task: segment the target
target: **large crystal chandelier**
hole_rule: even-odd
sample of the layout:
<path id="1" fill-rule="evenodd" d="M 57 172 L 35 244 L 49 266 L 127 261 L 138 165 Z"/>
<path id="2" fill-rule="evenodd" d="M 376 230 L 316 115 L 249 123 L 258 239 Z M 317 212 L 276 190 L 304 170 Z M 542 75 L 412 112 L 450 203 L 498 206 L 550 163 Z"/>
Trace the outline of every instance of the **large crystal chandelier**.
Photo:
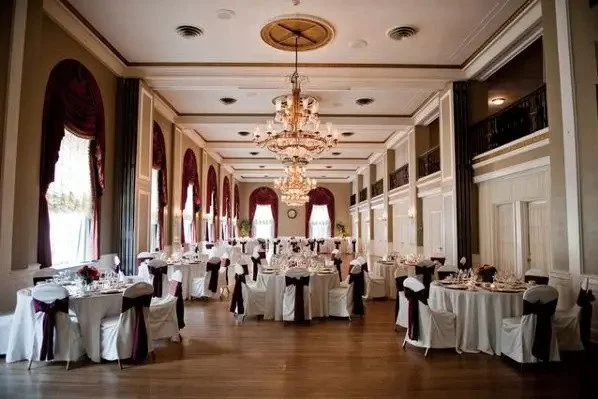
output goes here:
<path id="1" fill-rule="evenodd" d="M 285 177 L 274 181 L 274 187 L 281 192 L 281 198 L 283 202 L 289 206 L 299 206 L 303 205 L 309 201 L 308 193 L 313 189 L 316 188 L 316 183 L 315 179 L 306 178 L 305 163 L 295 162 L 285 167 Z"/>
<path id="2" fill-rule="evenodd" d="M 337 131 L 333 129 L 331 124 L 327 123 L 325 129 L 320 129 L 319 110 L 319 103 L 316 98 L 301 94 L 301 82 L 306 77 L 298 75 L 298 35 L 295 34 L 295 69 L 290 78 L 292 86 L 292 95 L 282 96 L 275 100 L 275 118 L 267 121 L 266 125 L 256 127 L 254 135 L 254 141 L 258 146 L 266 148 L 277 155 L 279 159 L 292 161 L 301 160 L 311 160 L 326 150 L 330 149 L 337 145 Z"/>

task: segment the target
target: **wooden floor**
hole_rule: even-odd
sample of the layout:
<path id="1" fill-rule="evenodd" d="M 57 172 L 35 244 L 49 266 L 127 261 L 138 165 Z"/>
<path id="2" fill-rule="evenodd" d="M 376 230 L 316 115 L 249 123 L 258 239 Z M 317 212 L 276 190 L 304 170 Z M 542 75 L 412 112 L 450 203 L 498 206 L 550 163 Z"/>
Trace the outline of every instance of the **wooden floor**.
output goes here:
<path id="1" fill-rule="evenodd" d="M 390 301 L 368 302 L 366 318 L 357 321 L 331 320 L 316 322 L 310 326 L 285 326 L 279 322 L 250 320 L 241 325 L 236 325 L 224 302 L 195 302 L 187 302 L 186 313 L 187 326 L 183 331 L 183 343 L 166 343 L 157 350 L 155 362 L 131 366 L 120 372 L 116 363 L 96 364 L 87 362 L 75 365 L 74 369 L 65 372 L 64 363 L 52 364 L 37 363 L 29 373 L 25 362 L 0 366 L 0 398 L 199 398 L 203 397 L 318 398 L 351 398 L 355 397 L 422 398 L 436 396 L 440 398 L 480 398 L 579 397 L 582 390 L 589 388 L 590 378 L 598 379 L 597 368 L 583 370 L 581 366 L 561 365 L 554 369 L 520 371 L 518 367 L 496 357 L 485 355 L 459 355 L 452 351 L 431 351 L 428 358 L 424 359 L 422 350 L 409 348 L 404 352 L 400 347 L 404 332 L 394 332 L 392 316 L 394 303 Z M 595 390 L 588 398 L 597 396 Z"/>

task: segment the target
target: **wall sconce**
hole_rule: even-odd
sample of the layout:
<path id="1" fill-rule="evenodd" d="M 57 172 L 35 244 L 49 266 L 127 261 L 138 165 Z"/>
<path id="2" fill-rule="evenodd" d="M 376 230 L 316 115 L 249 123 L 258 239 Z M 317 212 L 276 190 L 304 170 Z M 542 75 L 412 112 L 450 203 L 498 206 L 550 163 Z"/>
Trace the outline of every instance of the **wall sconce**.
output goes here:
<path id="1" fill-rule="evenodd" d="M 416 209 L 414 207 L 410 207 L 408 211 L 407 216 L 412 219 L 414 219 L 416 216 Z"/>

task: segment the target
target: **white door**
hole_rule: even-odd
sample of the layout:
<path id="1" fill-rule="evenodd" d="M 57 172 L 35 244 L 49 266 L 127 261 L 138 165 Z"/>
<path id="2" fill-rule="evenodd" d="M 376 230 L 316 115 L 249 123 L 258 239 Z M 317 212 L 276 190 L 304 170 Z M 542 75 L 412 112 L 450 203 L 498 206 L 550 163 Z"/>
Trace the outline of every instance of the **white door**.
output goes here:
<path id="1" fill-rule="evenodd" d="M 361 223 L 360 246 L 359 251 L 363 253 L 367 252 L 367 246 L 369 242 L 369 223 L 368 212 L 362 212 L 360 213 Z"/>
<path id="2" fill-rule="evenodd" d="M 537 201 L 528 203 L 528 220 L 527 227 L 528 243 L 526 263 L 526 269 L 533 268 L 540 268 L 549 271 L 551 268 L 551 255 L 550 251 L 551 247 L 550 224 L 549 219 L 549 209 L 546 201 Z"/>
<path id="3" fill-rule="evenodd" d="M 495 247 L 494 266 L 498 269 L 513 272 L 515 272 L 515 256 L 516 252 L 515 245 L 515 233 L 514 210 L 514 205 L 511 203 L 505 204 L 497 205 L 495 211 Z"/>
<path id="4" fill-rule="evenodd" d="M 430 214 L 430 224 L 429 224 L 431 235 L 430 247 L 432 252 L 428 255 L 432 256 L 436 255 L 440 255 L 444 253 L 443 249 L 442 236 L 442 211 L 431 211 Z"/>

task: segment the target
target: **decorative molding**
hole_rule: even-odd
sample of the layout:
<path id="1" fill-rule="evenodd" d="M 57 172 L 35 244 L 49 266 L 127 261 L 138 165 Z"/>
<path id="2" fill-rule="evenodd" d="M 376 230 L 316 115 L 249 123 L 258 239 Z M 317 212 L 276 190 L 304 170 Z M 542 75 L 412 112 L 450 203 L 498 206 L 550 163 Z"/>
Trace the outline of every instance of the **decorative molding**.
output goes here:
<path id="1" fill-rule="evenodd" d="M 439 171 L 424 177 L 418 180 L 416 184 L 417 190 L 417 197 L 421 198 L 439 194 L 441 193 L 441 182 L 440 171 Z"/>
<path id="2" fill-rule="evenodd" d="M 409 200 L 409 183 L 398 188 L 392 190 L 388 192 L 388 203 L 391 205 L 401 202 L 405 200 Z"/>
<path id="3" fill-rule="evenodd" d="M 475 169 L 485 165 L 505 159 L 506 159 L 515 155 L 529 151 L 533 149 L 542 147 L 550 143 L 549 134 L 549 128 L 547 127 L 528 135 L 478 155 L 473 158 L 473 168 Z"/>
<path id="4" fill-rule="evenodd" d="M 430 180 L 436 182 L 436 180 L 440 181 L 440 171 L 438 171 L 421 178 L 416 181 L 416 185 L 418 188 L 423 185 L 427 184 Z"/>
<path id="5" fill-rule="evenodd" d="M 490 180 L 497 179 L 517 174 L 533 173 L 536 172 L 534 169 L 546 167 L 550 166 L 550 159 L 549 155 L 544 157 L 538 158 L 533 160 L 508 167 L 495 171 L 480 175 L 474 177 L 474 183 L 478 183 Z"/>
<path id="6" fill-rule="evenodd" d="M 382 209 L 384 205 L 384 196 L 385 195 L 381 194 L 375 197 L 370 200 L 370 208 L 373 209 Z"/>
<path id="7" fill-rule="evenodd" d="M 165 101 L 165 99 L 154 90 L 152 90 L 153 95 L 154 93 L 153 99 L 154 109 L 162 115 L 170 122 L 174 124 L 176 119 L 178 115 L 176 111 L 170 104 Z"/>
<path id="8" fill-rule="evenodd" d="M 433 121 L 438 118 L 439 112 L 439 94 L 440 93 L 436 92 L 415 112 L 412 118 L 412 125 L 427 125 Z"/>

